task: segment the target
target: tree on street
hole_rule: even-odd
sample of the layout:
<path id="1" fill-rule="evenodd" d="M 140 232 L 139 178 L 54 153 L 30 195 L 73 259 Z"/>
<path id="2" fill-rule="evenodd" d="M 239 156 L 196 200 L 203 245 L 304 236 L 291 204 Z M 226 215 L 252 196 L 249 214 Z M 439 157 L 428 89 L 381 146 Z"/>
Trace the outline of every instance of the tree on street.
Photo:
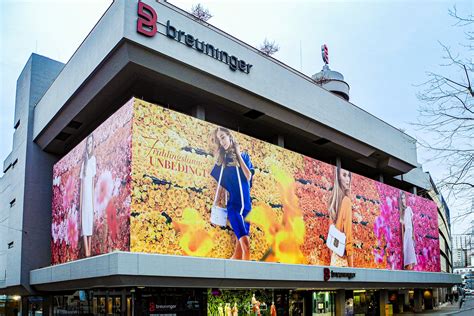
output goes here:
<path id="1" fill-rule="evenodd" d="M 455 198 L 463 198 L 474 196 L 474 93 L 472 84 L 474 64 L 472 58 L 474 50 L 474 17 L 470 15 L 466 16 L 460 15 L 455 7 L 448 11 L 455 21 L 455 25 L 464 32 L 466 41 L 455 48 L 440 43 L 444 54 L 443 72 L 438 73 L 432 72 L 428 73 L 428 80 L 422 84 L 422 91 L 417 95 L 421 103 L 419 110 L 420 116 L 416 125 L 422 130 L 434 135 L 433 139 L 421 141 L 420 144 L 431 152 L 433 160 L 448 168 L 448 173 L 440 180 L 440 187 L 448 190 L 449 194 Z"/>

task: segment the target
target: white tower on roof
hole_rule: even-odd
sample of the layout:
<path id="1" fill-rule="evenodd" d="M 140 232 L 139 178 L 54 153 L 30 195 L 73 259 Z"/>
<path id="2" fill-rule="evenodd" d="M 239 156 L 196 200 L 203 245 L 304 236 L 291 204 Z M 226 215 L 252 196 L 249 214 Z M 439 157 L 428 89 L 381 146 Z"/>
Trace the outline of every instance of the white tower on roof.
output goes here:
<path id="1" fill-rule="evenodd" d="M 329 91 L 340 96 L 348 101 L 349 99 L 349 91 L 350 87 L 344 80 L 343 75 L 339 72 L 331 70 L 328 65 L 329 63 L 328 53 L 328 49 L 326 44 L 321 46 L 322 58 L 325 64 L 323 67 L 322 71 L 319 72 L 313 75 L 312 78 L 316 83 L 324 88 Z"/>

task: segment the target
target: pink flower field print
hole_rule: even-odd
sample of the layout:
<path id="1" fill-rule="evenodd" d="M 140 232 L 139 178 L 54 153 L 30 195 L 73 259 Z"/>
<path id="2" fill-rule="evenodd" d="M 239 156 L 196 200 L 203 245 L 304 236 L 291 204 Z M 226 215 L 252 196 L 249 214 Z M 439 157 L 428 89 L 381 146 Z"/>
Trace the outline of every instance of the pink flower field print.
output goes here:
<path id="1" fill-rule="evenodd" d="M 130 247 L 130 196 L 131 144 L 132 104 L 128 103 L 119 110 L 94 131 L 91 136 L 80 143 L 56 164 L 53 169 L 52 234 L 51 242 L 52 254 L 52 265 L 86 257 L 86 244 L 84 236 L 90 235 L 91 247 L 90 255 L 97 255 L 117 250 L 128 251 Z M 84 179 L 87 172 L 83 169 L 94 170 L 88 184 L 91 190 L 87 190 Z M 95 158 L 85 163 L 85 158 L 86 153 Z M 87 144 L 88 138 L 92 138 L 91 145 Z M 84 225 L 89 225 L 90 233 Z M 85 214 L 87 207 L 90 214 Z M 87 216 L 91 217 L 88 224 Z M 84 203 L 89 199 L 90 204 Z"/>
<path id="2" fill-rule="evenodd" d="M 440 272 L 440 262 L 439 237 L 437 213 L 437 208 L 434 202 L 406 192 L 403 193 L 406 197 L 405 213 L 409 209 L 412 214 L 411 221 L 408 223 L 403 215 L 400 197 L 402 191 L 393 187 L 381 183 L 377 183 L 377 187 L 380 197 L 380 215 L 378 216 L 374 225 L 374 233 L 377 239 L 377 246 L 374 250 L 374 260 L 385 264 L 387 269 L 395 269 L 400 270 L 407 269 L 411 269 L 419 271 Z M 412 256 L 416 257 L 412 259 L 413 267 L 406 265 L 408 257 Z M 404 237 L 403 233 L 411 229 L 411 224 L 414 233 Z M 414 246 L 413 254 L 409 253 L 411 244 Z"/>

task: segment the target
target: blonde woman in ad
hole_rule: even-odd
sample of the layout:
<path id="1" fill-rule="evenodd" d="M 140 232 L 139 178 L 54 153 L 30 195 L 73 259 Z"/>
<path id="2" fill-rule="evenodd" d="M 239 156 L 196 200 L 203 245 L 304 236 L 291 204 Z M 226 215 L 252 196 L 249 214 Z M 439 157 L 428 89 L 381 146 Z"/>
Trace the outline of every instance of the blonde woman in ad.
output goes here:
<path id="1" fill-rule="evenodd" d="M 400 191 L 399 201 L 400 217 L 401 228 L 403 243 L 403 254 L 404 270 L 412 270 L 417 263 L 415 248 L 415 241 L 413 225 L 413 212 L 410 206 L 407 206 L 407 200 L 406 195 L 404 191 Z"/>
<path id="2" fill-rule="evenodd" d="M 80 193 L 80 203 L 81 225 L 81 233 L 83 237 L 85 256 L 87 257 L 91 256 L 91 240 L 93 229 L 94 199 L 94 178 L 96 174 L 96 159 L 94 155 L 94 139 L 92 134 L 87 137 L 84 155 L 80 173 L 81 184 Z"/>
<path id="3" fill-rule="evenodd" d="M 351 178 L 351 172 L 348 171 L 339 167 L 334 167 L 334 186 L 329 201 L 329 215 L 331 223 L 341 232 L 345 234 L 346 238 L 346 242 L 344 256 L 340 256 L 334 252 L 331 252 L 331 259 L 330 266 L 352 267 L 354 266 L 353 257 L 353 247 L 352 224 L 352 204 L 350 196 Z"/>
<path id="4" fill-rule="evenodd" d="M 241 152 L 237 142 L 229 130 L 219 126 L 212 135 L 215 146 L 215 151 L 214 155 L 216 162 L 210 174 L 218 183 L 220 179 L 220 187 L 225 189 L 228 194 L 227 206 L 228 219 L 236 236 L 236 243 L 232 259 L 237 259 L 250 260 L 250 243 L 249 239 L 250 225 L 245 218 L 251 210 L 251 206 L 250 192 L 252 176 L 255 172 L 249 156 L 246 152 Z"/>

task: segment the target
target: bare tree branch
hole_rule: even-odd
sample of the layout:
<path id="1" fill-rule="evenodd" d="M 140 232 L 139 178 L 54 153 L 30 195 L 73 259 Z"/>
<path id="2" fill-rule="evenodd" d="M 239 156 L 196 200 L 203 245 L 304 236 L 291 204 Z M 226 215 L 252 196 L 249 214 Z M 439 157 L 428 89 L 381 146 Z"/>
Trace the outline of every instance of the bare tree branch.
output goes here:
<path id="1" fill-rule="evenodd" d="M 456 6 L 453 6 L 453 9 L 448 10 L 449 15 L 456 19 L 458 21 L 454 24 L 460 26 L 466 26 L 471 24 L 474 23 L 474 16 L 472 15 L 464 16 L 466 17 L 460 16 L 458 15 Z"/>
<path id="2" fill-rule="evenodd" d="M 265 38 L 264 42 L 263 43 L 260 47 L 259 50 L 264 54 L 269 56 L 279 51 L 280 47 L 274 42 L 276 41 L 271 41 L 271 42 Z"/>
<path id="3" fill-rule="evenodd" d="M 444 55 L 442 59 L 446 61 L 441 66 L 446 67 L 447 72 L 441 73 L 427 72 L 428 80 L 420 85 L 421 91 L 416 95 L 420 101 L 418 122 L 411 123 L 421 130 L 429 132 L 431 139 L 419 141 L 419 145 L 428 150 L 431 154 L 429 161 L 445 166 L 448 172 L 440 181 L 440 187 L 448 190 L 448 195 L 456 198 L 474 196 L 474 94 L 471 77 L 474 67 L 470 52 L 466 58 L 440 42 Z M 456 20 L 455 26 L 469 28 L 474 22 L 473 15 L 460 16 L 455 6 L 448 13 Z M 467 43 L 459 46 L 461 53 L 466 47 L 468 51 L 473 50 L 474 34 L 470 29 L 465 33 Z M 460 74 L 455 78 L 453 74 Z"/>
<path id="4" fill-rule="evenodd" d="M 203 6 L 202 4 L 198 3 L 197 5 L 193 5 L 191 9 L 191 14 L 195 16 L 198 20 L 205 22 L 207 22 L 210 18 L 214 17 L 213 16 L 208 9 Z"/>

